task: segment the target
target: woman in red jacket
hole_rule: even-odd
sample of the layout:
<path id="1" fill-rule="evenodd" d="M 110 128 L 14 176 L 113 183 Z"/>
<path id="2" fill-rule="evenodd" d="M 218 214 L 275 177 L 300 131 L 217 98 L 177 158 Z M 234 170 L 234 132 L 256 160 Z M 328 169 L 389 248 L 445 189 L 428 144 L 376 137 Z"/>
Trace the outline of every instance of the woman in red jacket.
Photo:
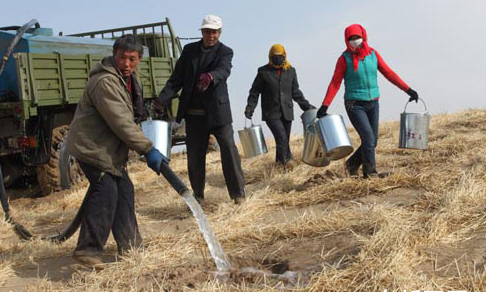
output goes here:
<path id="1" fill-rule="evenodd" d="M 357 175 L 361 164 L 364 178 L 380 176 L 376 170 L 375 151 L 378 137 L 379 115 L 379 101 L 380 95 L 377 80 L 377 70 L 391 82 L 410 96 L 409 101 L 418 101 L 418 94 L 405 83 L 385 62 L 379 53 L 374 49 L 368 46 L 366 30 L 360 24 L 353 24 L 345 29 L 345 41 L 347 48 L 339 58 L 334 73 L 323 102 L 317 114 L 318 118 L 325 116 L 328 108 L 340 87 L 342 81 L 344 78 L 345 90 L 344 96 L 346 111 L 351 122 L 361 138 L 361 145 L 346 162 L 346 167 L 350 175 Z"/>

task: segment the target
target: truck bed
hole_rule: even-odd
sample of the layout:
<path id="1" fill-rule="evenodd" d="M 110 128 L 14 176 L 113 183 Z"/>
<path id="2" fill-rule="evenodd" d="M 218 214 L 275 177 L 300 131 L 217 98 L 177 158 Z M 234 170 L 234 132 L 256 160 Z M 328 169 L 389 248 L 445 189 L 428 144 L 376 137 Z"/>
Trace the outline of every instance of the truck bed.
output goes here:
<path id="1" fill-rule="evenodd" d="M 77 104 L 82 95 L 88 80 L 89 71 L 105 56 L 88 54 L 78 55 L 48 54 L 34 53 L 16 53 L 14 55 L 19 83 L 19 100 L 16 104 L 17 106 L 19 101 L 22 104 L 22 113 L 23 119 L 27 119 L 31 116 L 37 115 L 37 108 L 45 106 L 73 105 Z M 171 74 L 176 61 L 175 58 L 149 57 L 142 58 L 138 66 L 142 85 L 144 98 L 155 98 L 166 83 Z M 9 107 L 7 103 L 3 106 Z"/>

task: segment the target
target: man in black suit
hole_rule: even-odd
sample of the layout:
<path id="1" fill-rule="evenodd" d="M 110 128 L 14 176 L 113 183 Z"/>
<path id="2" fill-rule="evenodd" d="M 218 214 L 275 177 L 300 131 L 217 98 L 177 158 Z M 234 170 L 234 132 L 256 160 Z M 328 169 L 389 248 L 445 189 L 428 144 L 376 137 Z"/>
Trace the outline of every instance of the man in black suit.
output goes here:
<path id="1" fill-rule="evenodd" d="M 203 20 L 201 28 L 203 40 L 185 45 L 171 76 L 159 96 L 159 100 L 167 110 L 171 108 L 171 101 L 182 87 L 176 121 L 180 122 L 185 117 L 186 127 L 186 141 L 189 178 L 196 198 L 200 203 L 204 198 L 206 153 L 208 145 L 209 134 L 213 134 L 216 138 L 220 148 L 223 172 L 229 194 L 236 204 L 242 203 L 245 197 L 244 180 L 240 158 L 233 138 L 232 117 L 226 81 L 230 74 L 233 50 L 218 41 L 221 34 L 222 22 L 218 16 L 208 15 Z"/>

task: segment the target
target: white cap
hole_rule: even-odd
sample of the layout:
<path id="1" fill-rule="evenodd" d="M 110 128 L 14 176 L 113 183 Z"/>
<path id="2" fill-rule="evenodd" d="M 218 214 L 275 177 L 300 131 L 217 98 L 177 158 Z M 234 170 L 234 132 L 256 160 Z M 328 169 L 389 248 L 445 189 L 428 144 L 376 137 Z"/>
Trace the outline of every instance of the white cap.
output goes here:
<path id="1" fill-rule="evenodd" d="M 208 15 L 203 18 L 202 24 L 200 29 L 206 29 L 204 28 L 217 30 L 222 28 L 222 21 L 220 17 L 213 15 Z"/>

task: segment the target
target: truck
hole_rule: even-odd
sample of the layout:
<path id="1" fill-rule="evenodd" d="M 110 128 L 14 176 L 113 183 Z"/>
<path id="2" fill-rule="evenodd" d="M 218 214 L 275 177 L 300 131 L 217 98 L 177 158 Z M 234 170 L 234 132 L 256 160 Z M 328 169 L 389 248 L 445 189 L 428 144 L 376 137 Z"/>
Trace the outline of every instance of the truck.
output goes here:
<path id="1" fill-rule="evenodd" d="M 116 38 L 127 33 L 136 35 L 144 44 L 144 55 L 138 66 L 146 109 L 152 119 L 169 119 L 172 123 L 172 145 L 184 144 L 185 137 L 184 126 L 175 123 L 173 116 L 167 116 L 170 111 L 158 109 L 154 101 L 172 73 L 176 62 L 182 50 L 179 38 L 174 34 L 169 18 L 162 22 L 81 33 L 63 36 L 62 32 L 55 36 L 52 29 L 41 27 L 38 21 L 32 20 L 22 26 L 0 27 L 0 52 L 3 56 L 0 67 L 0 163 L 5 187 L 11 186 L 25 178 L 36 178 L 42 195 L 47 195 L 55 191 L 72 187 L 81 179 L 82 173 L 75 159 L 65 149 L 65 140 L 78 102 L 83 94 L 84 88 L 88 81 L 89 71 L 104 57 L 112 54 L 112 46 Z M 173 113 L 177 108 L 177 98 L 173 104 Z"/>

